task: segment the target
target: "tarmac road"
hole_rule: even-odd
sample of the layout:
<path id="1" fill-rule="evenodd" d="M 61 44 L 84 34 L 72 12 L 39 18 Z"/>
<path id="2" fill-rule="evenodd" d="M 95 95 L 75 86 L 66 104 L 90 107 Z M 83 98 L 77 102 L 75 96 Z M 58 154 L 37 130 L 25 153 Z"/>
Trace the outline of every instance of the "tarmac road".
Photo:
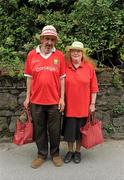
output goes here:
<path id="1" fill-rule="evenodd" d="M 68 163 L 70 164 L 65 164 L 64 163 L 62 167 L 55 167 L 52 162 L 49 155 L 47 160 L 40 168 L 36 169 L 31 169 L 30 164 L 33 158 L 35 158 L 36 152 L 37 152 L 35 144 L 33 143 L 20 146 L 17 146 L 11 143 L 0 143 L 0 180 L 124 180 L 124 140 L 119 141 L 111 140 L 107 140 L 106 142 L 101 145 L 97 145 L 94 149 L 86 150 L 82 148 L 82 160 L 80 164 L 74 164 L 74 162 Z M 65 142 L 61 142 L 61 147 L 60 145 L 62 157 L 63 156 L 64 156 L 66 152 L 66 146 Z"/>

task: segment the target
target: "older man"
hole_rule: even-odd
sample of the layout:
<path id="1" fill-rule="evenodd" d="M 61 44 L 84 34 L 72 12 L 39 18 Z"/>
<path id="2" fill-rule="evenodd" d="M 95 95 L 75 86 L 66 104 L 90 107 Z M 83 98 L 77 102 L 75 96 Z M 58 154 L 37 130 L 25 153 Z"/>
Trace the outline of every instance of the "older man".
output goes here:
<path id="1" fill-rule="evenodd" d="M 56 44 L 58 40 L 58 36 L 55 27 L 51 25 L 46 25 L 42 30 L 40 37 L 41 44 L 35 49 L 30 51 L 27 57 L 25 65 L 25 72 L 24 74 L 27 78 L 27 89 L 26 98 L 24 102 L 25 109 L 26 107 L 27 109 L 30 103 L 30 108 L 32 117 L 34 124 L 35 139 L 38 151 L 37 158 L 32 161 L 31 168 L 37 168 L 42 165 L 45 161 L 47 157 L 48 153 L 48 135 L 49 133 L 50 147 L 50 152 L 53 162 L 55 166 L 62 166 L 62 160 L 59 154 L 60 134 L 60 121 L 61 113 L 64 109 L 64 105 L 65 79 L 65 64 L 64 57 L 63 53 L 55 48 L 55 44 Z"/>

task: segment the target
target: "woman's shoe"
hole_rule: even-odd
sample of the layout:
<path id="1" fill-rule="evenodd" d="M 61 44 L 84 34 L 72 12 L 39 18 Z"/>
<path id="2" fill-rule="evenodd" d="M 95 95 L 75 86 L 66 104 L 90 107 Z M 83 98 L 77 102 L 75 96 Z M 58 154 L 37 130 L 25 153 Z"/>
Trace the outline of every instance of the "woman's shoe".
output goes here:
<path id="1" fill-rule="evenodd" d="M 73 160 L 73 152 L 69 152 L 71 151 L 67 152 L 67 153 L 64 159 L 64 163 L 68 163 L 71 162 L 72 158 Z"/>
<path id="2" fill-rule="evenodd" d="M 75 152 L 73 158 L 74 163 L 80 163 L 81 161 L 81 153 L 79 152 Z"/>

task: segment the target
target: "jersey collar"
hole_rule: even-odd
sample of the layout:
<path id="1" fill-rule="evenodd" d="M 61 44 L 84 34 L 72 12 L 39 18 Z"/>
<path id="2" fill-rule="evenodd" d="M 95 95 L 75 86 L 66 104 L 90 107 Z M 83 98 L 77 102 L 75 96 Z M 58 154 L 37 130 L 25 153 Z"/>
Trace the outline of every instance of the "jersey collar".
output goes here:
<path id="1" fill-rule="evenodd" d="M 36 48 L 36 52 L 39 53 L 41 53 L 40 46 L 39 44 Z M 55 46 L 54 48 L 53 46 L 52 52 L 55 52 L 56 50 Z"/>
<path id="2" fill-rule="evenodd" d="M 44 59 L 48 59 L 51 55 L 52 53 L 56 51 L 56 48 L 54 46 L 51 53 L 50 51 L 50 53 L 46 55 L 42 54 L 40 47 L 40 46 L 39 44 L 36 48 L 36 53 L 40 54 Z"/>
<path id="3" fill-rule="evenodd" d="M 76 69 L 73 65 L 72 63 L 69 63 L 68 67 L 72 69 Z M 80 65 L 77 69 L 79 68 L 83 68 L 84 64 L 83 60 Z"/>

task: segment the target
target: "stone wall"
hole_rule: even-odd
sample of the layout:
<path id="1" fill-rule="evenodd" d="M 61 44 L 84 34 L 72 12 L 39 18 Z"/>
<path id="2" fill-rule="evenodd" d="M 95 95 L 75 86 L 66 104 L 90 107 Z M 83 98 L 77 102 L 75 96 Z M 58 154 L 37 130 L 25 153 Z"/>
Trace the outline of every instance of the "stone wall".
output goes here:
<path id="1" fill-rule="evenodd" d="M 99 92 L 97 97 L 96 110 L 96 114 L 97 118 L 101 119 L 103 123 L 103 127 L 104 135 L 107 137 L 109 137 L 117 139 L 124 139 L 124 92 L 123 88 L 124 78 L 124 73 L 121 73 L 119 77 L 116 77 L 111 70 L 106 70 L 98 72 L 97 73 L 98 80 L 99 86 Z M 22 105 L 25 98 L 25 92 L 26 88 L 25 85 L 26 79 L 20 79 L 8 77 L 0 77 L 0 138 L 2 138 L 6 136 L 12 136 L 15 130 L 15 125 L 16 121 L 20 115 L 23 107 Z M 121 76 L 121 80 L 120 82 L 120 78 Z"/>
<path id="2" fill-rule="evenodd" d="M 112 70 L 108 69 L 108 70 L 100 72 L 97 72 L 97 74 L 99 85 L 99 92 L 97 98 L 96 113 L 98 118 L 102 120 L 103 124 L 103 127 L 105 136 L 117 139 L 124 139 L 124 73 L 122 72 L 118 74 L 117 72 L 113 72 Z"/>
<path id="3" fill-rule="evenodd" d="M 25 82 L 27 80 L 23 79 L 20 79 L 8 77 L 0 77 L 0 138 L 6 135 L 7 136 L 11 136 L 15 130 L 15 126 L 16 120 L 20 115 L 23 107 L 22 105 L 25 97 L 25 89 L 26 91 Z"/>

